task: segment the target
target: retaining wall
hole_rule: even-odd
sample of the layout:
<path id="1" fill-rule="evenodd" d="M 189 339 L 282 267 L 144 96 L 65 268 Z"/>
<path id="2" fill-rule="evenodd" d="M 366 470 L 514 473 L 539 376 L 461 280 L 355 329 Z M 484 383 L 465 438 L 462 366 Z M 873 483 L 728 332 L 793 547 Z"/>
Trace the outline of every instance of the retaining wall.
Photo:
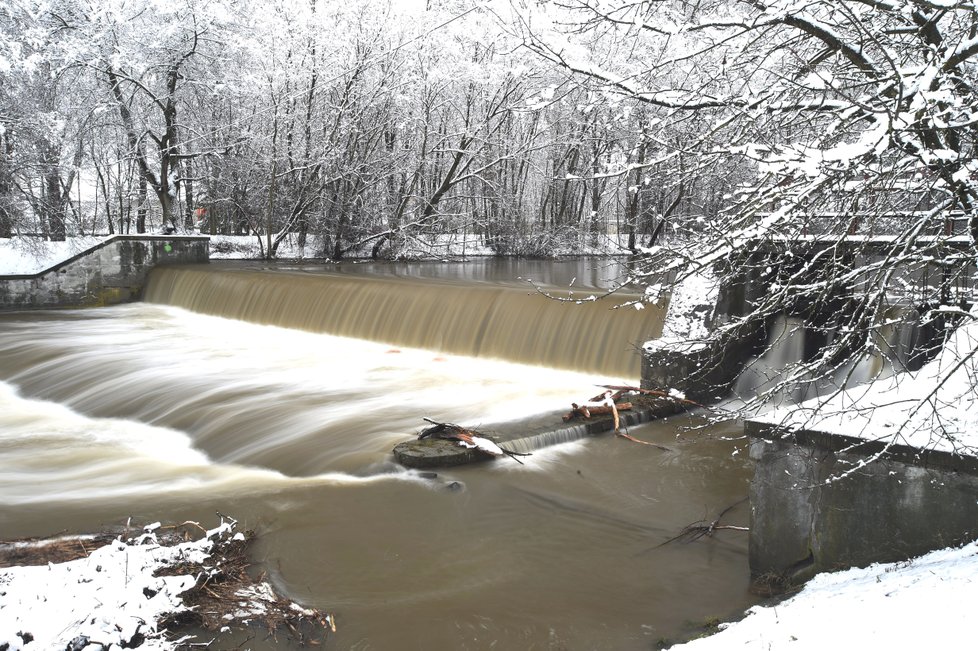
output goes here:
<path id="1" fill-rule="evenodd" d="M 103 306 L 139 300 L 149 271 L 156 265 L 198 263 L 209 262 L 209 237 L 169 236 L 117 235 L 59 264 L 36 274 L 26 275 L 0 276 L 0 310 Z"/>

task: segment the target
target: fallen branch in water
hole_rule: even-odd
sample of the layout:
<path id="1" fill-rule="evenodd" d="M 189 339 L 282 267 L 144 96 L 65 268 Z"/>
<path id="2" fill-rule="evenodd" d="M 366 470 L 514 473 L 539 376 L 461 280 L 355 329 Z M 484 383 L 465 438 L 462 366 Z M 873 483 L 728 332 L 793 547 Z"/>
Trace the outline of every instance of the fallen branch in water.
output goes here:
<path id="1" fill-rule="evenodd" d="M 655 447 L 663 451 L 672 451 L 668 448 L 654 443 L 639 440 L 631 436 L 626 432 L 622 433 L 619 411 L 631 410 L 634 405 L 630 402 L 615 403 L 625 391 L 613 391 L 613 389 L 634 389 L 634 387 L 612 387 L 603 394 L 595 397 L 585 405 L 572 404 L 572 411 L 562 416 L 565 422 L 579 417 L 587 419 L 595 415 L 612 415 L 614 420 L 614 431 L 616 435 L 634 442 Z"/>
<path id="2" fill-rule="evenodd" d="M 572 410 L 563 416 L 564 422 L 578 418 L 582 418 L 587 419 L 593 416 L 614 414 L 617 411 L 630 411 L 633 407 L 632 403 L 627 402 L 610 405 L 604 404 L 589 404 L 579 405 L 576 403 L 572 403 Z"/>
<path id="3" fill-rule="evenodd" d="M 685 526 L 678 535 L 656 546 L 660 547 L 678 540 L 687 543 L 693 542 L 705 536 L 712 536 L 713 532 L 720 530 L 749 531 L 749 527 L 719 524 L 725 515 L 741 503 L 745 502 L 749 498 L 745 497 L 733 504 L 727 507 L 712 521 L 708 523 L 704 521 L 698 521 Z"/>
<path id="4" fill-rule="evenodd" d="M 426 428 L 419 434 L 418 439 L 435 438 L 458 441 L 464 447 L 476 449 L 492 456 L 508 456 L 522 465 L 524 463 L 517 457 L 522 456 L 530 456 L 529 453 L 520 453 L 504 449 L 487 437 L 478 432 L 464 428 L 455 424 L 438 422 L 423 416 L 423 420 L 433 425 Z"/>
<path id="5" fill-rule="evenodd" d="M 620 437 L 624 438 L 630 441 L 638 443 L 655 447 L 662 451 L 671 452 L 672 450 L 665 446 L 635 438 L 625 432 L 617 431 L 616 430 L 615 434 Z"/>
<path id="6" fill-rule="evenodd" d="M 612 399 L 616 401 L 628 393 L 636 393 L 641 395 L 645 395 L 664 398 L 676 401 L 681 403 L 703 408 L 705 406 L 700 403 L 687 399 L 677 392 L 647 389 L 626 385 L 598 385 L 605 389 L 612 391 Z M 602 400 L 607 392 L 592 399 L 593 401 Z"/>

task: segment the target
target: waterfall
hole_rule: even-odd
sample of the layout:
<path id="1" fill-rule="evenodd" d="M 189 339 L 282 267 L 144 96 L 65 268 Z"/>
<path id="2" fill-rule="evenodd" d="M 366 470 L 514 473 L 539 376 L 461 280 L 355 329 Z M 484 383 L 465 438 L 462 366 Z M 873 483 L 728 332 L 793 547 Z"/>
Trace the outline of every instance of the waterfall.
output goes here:
<path id="1" fill-rule="evenodd" d="M 914 368 L 911 362 L 918 351 L 918 335 L 919 315 L 913 310 L 903 306 L 896 306 L 885 311 L 874 333 L 874 350 L 859 356 L 824 378 L 821 372 L 814 372 L 821 378 L 817 383 L 802 377 L 794 379 L 787 393 L 776 388 L 784 379 L 784 371 L 788 366 L 804 361 L 807 330 L 802 318 L 779 315 L 772 325 L 765 353 L 749 362 L 734 384 L 733 394 L 737 397 L 745 400 L 774 389 L 773 402 L 774 406 L 786 401 L 795 403 L 890 376 Z M 814 377 L 811 371 L 806 377 Z M 829 335 L 830 344 L 834 334 Z"/>
<path id="2" fill-rule="evenodd" d="M 772 325 L 766 350 L 762 355 L 749 361 L 734 384 L 733 390 L 734 396 L 747 400 L 759 394 L 774 390 L 783 379 L 783 372 L 786 367 L 804 359 L 805 343 L 805 329 L 803 319 L 779 315 Z M 785 400 L 796 401 L 806 398 L 803 386 L 793 388 L 788 396 L 779 391 L 774 398 L 775 405 Z"/>
<path id="3" fill-rule="evenodd" d="M 836 386 L 859 384 L 889 377 L 897 373 L 910 370 L 912 366 L 911 362 L 917 347 L 919 315 L 915 310 L 902 306 L 896 306 L 886 310 L 873 335 L 875 350 L 865 354 L 836 374 Z"/>
<path id="4" fill-rule="evenodd" d="M 462 283 L 389 276 L 355 277 L 350 275 L 288 271 L 218 270 L 196 267 L 164 267 L 153 270 L 144 297 L 147 302 L 168 304 L 207 314 L 264 324 L 377 341 L 396 346 L 427 349 L 460 355 L 504 360 L 625 378 L 639 378 L 641 357 L 636 348 L 661 334 L 662 314 L 657 307 L 611 309 L 634 295 L 603 301 L 560 302 L 523 287 Z"/>

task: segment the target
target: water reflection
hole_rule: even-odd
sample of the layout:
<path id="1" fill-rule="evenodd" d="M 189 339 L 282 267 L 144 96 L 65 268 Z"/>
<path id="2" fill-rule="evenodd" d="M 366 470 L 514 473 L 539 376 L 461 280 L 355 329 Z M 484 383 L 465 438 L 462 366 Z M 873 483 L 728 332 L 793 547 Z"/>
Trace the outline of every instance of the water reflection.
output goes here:
<path id="1" fill-rule="evenodd" d="M 608 290 L 625 284 L 630 291 L 638 290 L 638 285 L 626 285 L 631 272 L 629 259 L 625 257 L 609 258 L 571 257 L 555 259 L 509 258 L 489 258 L 439 261 L 351 261 L 318 263 L 285 261 L 273 263 L 261 262 L 219 261 L 210 263 L 215 269 L 226 270 L 251 268 L 272 271 L 300 271 L 310 273 L 332 272 L 345 274 L 424 279 L 441 282 L 487 283 L 519 287 L 538 285 L 545 288 L 576 289 L 581 291 Z"/>

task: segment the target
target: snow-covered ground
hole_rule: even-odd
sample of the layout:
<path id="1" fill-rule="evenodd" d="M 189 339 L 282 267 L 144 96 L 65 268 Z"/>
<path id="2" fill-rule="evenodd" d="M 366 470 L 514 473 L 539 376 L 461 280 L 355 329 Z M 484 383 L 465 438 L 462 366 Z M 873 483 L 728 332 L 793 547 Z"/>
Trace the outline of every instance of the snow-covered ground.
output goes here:
<path id="1" fill-rule="evenodd" d="M 718 634 L 673 647 L 687 651 L 727 651 L 734 649 L 773 651 L 823 651 L 827 649 L 937 649 L 948 650 L 974 648 L 973 605 L 978 599 L 978 542 L 960 548 L 935 551 L 912 561 L 890 564 L 875 564 L 870 567 L 817 575 L 796 596 L 775 606 L 751 608 L 745 619 L 723 627 Z"/>
<path id="2" fill-rule="evenodd" d="M 107 239 L 103 237 L 88 236 L 70 238 L 65 242 L 50 242 L 35 238 L 0 238 L 0 275 L 34 274 L 45 270 Z M 416 240 L 406 251 L 409 256 L 438 259 L 445 258 L 491 256 L 496 254 L 479 236 L 470 233 L 464 236 L 457 234 L 446 234 Z M 260 259 L 261 246 L 256 236 L 204 235 L 210 238 L 210 259 Z M 289 236 L 283 240 L 276 252 L 277 258 L 287 260 L 321 258 L 322 245 L 311 235 L 304 247 L 299 247 L 296 236 Z M 597 245 L 554 250 L 554 254 L 611 255 L 628 253 L 612 236 L 606 236 Z M 369 243 L 358 253 L 367 256 L 370 252 Z M 197 232 L 186 235 L 202 235 Z"/>
<path id="3" fill-rule="evenodd" d="M 280 597 L 269 583 L 249 577 L 246 566 L 237 567 L 246 537 L 236 530 L 236 522 L 223 519 L 220 525 L 208 531 L 198 540 L 161 544 L 161 523 L 151 524 L 130 540 L 120 537 L 109 544 L 96 548 L 86 557 L 67 562 L 0 569 L 0 649 L 7 651 L 113 651 L 125 648 L 158 651 L 209 645 L 214 641 L 193 645 L 194 636 L 178 636 L 164 629 L 170 617 L 198 607 L 205 625 L 212 618 L 209 628 L 223 632 L 255 622 L 279 622 L 289 625 L 312 621 L 336 631 L 332 617 Z M 202 578 L 207 584 L 207 592 L 215 601 L 189 606 L 181 595 L 196 587 Z M 22 547 L 42 547 L 51 542 L 85 546 L 85 536 L 75 536 L 53 541 L 11 543 Z M 183 523 L 199 528 L 195 522 Z"/>
<path id="4" fill-rule="evenodd" d="M 157 570 L 184 563 L 203 563 L 208 560 L 215 540 L 223 536 L 243 536 L 226 523 L 210 531 L 202 539 L 171 546 L 159 545 L 154 531 L 159 524 L 147 527 L 145 534 L 128 543 L 119 540 L 95 550 L 88 557 L 63 563 L 0 569 L 0 647 L 13 651 L 49 650 L 70 648 L 119 649 L 145 638 L 139 648 L 150 651 L 176 648 L 176 643 L 164 636 L 158 625 L 164 615 L 187 610 L 179 595 L 195 585 L 198 578 L 190 575 L 154 576 Z"/>
<path id="5" fill-rule="evenodd" d="M 646 342 L 645 350 L 665 349 L 688 352 L 703 347 L 709 332 L 719 292 L 719 281 L 708 268 L 702 268 L 687 276 L 671 287 L 658 284 L 648 285 L 645 294 L 645 303 L 657 302 L 664 296 L 668 296 L 668 309 L 661 336 L 657 339 Z"/>
<path id="6" fill-rule="evenodd" d="M 63 242 L 55 242 L 23 237 L 7 238 L 0 238 L 0 275 L 25 275 L 39 273 L 105 241 L 108 237 L 87 236 L 69 238 Z M 256 259 L 260 257 L 260 247 L 256 238 L 249 236 L 211 236 L 210 258 L 215 259 Z M 280 247 L 278 253 L 279 257 L 289 259 L 303 258 L 313 255 L 313 247 L 303 249 L 287 239 Z"/>
<path id="7" fill-rule="evenodd" d="M 472 234 L 465 236 L 450 234 L 431 238 L 423 244 L 419 241 L 411 253 L 418 256 L 435 258 L 448 257 L 489 256 L 494 255 L 493 251 L 485 245 L 481 238 Z M 210 258 L 215 259 L 246 259 L 261 258 L 261 247 L 257 238 L 252 236 L 211 235 Z M 296 259 L 321 258 L 323 247 L 316 236 L 310 236 L 305 246 L 299 247 L 296 236 L 290 235 L 283 240 L 276 252 L 277 258 L 292 260 Z M 349 253 L 352 258 L 357 255 L 370 256 L 370 247 L 368 243 L 362 251 Z"/>
<path id="8" fill-rule="evenodd" d="M 26 275 L 41 272 L 90 248 L 104 241 L 104 237 L 75 237 L 63 242 L 53 242 L 30 238 L 0 238 L 0 275 Z"/>

